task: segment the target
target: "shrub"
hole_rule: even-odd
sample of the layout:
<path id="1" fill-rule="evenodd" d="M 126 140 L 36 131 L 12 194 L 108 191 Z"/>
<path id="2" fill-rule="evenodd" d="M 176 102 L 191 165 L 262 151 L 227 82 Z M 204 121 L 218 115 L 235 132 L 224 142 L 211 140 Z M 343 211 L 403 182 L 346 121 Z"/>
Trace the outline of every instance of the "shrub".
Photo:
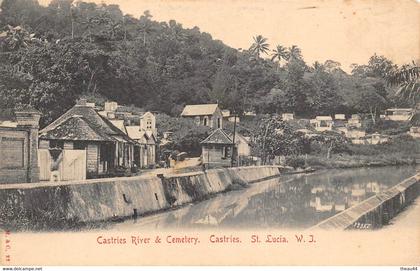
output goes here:
<path id="1" fill-rule="evenodd" d="M 290 166 L 296 169 L 297 168 L 304 168 L 305 166 L 305 159 L 301 157 L 287 157 L 286 160 L 286 165 Z"/>

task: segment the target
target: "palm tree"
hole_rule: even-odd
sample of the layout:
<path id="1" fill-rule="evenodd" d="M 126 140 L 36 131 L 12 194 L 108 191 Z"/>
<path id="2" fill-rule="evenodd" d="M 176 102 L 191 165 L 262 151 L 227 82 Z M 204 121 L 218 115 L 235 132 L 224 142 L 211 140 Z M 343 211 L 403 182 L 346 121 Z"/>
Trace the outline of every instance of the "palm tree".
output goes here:
<path id="1" fill-rule="evenodd" d="M 413 62 L 412 65 L 404 65 L 396 71 L 388 74 L 387 79 L 389 85 L 400 86 L 396 93 L 396 96 L 405 99 L 403 100 L 411 101 L 414 106 L 416 102 L 420 95 L 420 66 Z"/>
<path id="2" fill-rule="evenodd" d="M 267 38 L 265 38 L 261 35 L 259 35 L 254 37 L 253 38 L 254 42 L 251 46 L 249 50 L 254 54 L 256 54 L 259 58 L 261 53 L 267 54 L 267 53 L 269 49 L 269 45 L 267 42 Z"/>
<path id="3" fill-rule="evenodd" d="M 277 44 L 276 49 L 272 50 L 272 52 L 271 56 L 272 56 L 271 60 L 274 61 L 276 58 L 279 63 L 280 63 L 282 59 L 287 61 L 289 57 L 289 55 L 287 51 L 287 48 L 283 46 Z"/>
<path id="4" fill-rule="evenodd" d="M 295 45 L 291 45 L 293 46 L 289 48 L 289 60 L 294 60 L 301 59 L 302 57 L 301 53 L 301 49 L 297 46 Z"/>
<path id="5" fill-rule="evenodd" d="M 313 72 L 317 72 L 317 71 L 321 72 L 325 71 L 325 65 L 320 63 L 321 62 L 315 61 L 311 69 Z"/>

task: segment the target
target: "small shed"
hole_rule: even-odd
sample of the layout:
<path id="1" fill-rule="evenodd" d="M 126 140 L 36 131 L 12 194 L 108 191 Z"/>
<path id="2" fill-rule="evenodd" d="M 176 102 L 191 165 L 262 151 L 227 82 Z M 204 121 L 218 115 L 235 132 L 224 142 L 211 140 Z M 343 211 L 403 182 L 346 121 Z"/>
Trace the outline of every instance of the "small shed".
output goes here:
<path id="1" fill-rule="evenodd" d="M 203 163 L 210 167 L 227 167 L 231 165 L 231 161 L 234 149 L 234 145 L 232 140 L 225 131 L 219 128 L 213 131 L 206 139 L 201 142 L 202 148 L 202 159 Z"/>

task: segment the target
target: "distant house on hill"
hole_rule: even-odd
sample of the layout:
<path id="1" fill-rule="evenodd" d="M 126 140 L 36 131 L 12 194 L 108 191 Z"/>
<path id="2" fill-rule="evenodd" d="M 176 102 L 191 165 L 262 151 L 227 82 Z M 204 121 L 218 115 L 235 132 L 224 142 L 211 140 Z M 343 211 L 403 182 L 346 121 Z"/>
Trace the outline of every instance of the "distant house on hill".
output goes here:
<path id="1" fill-rule="evenodd" d="M 222 110 L 222 114 L 223 118 L 224 121 L 235 122 L 235 115 L 231 115 L 231 114 L 230 110 Z M 240 122 L 240 117 L 238 116 L 236 116 L 236 121 L 237 123 Z"/>
<path id="2" fill-rule="evenodd" d="M 39 149 L 45 149 L 68 150 L 86 150 L 86 168 L 88 176 L 105 175 L 109 172 L 119 167 L 131 168 L 140 161 L 135 161 L 134 156 L 136 143 L 132 140 L 122 131 L 107 119 L 96 112 L 92 106 L 86 104 L 86 100 L 81 100 L 73 107 L 46 127 L 39 132 Z"/>
<path id="3" fill-rule="evenodd" d="M 334 117 L 335 120 L 340 120 L 345 121 L 346 119 L 346 118 L 345 114 L 335 114 Z"/>
<path id="4" fill-rule="evenodd" d="M 223 127 L 223 116 L 222 112 L 218 106 L 218 104 L 201 104 L 197 105 L 186 105 L 184 109 L 181 114 L 181 117 L 194 119 L 198 125 L 200 125 L 218 129 Z"/>
<path id="5" fill-rule="evenodd" d="M 281 115 L 283 121 L 289 121 L 294 119 L 294 114 L 292 113 L 283 113 L 282 116 Z"/>
<path id="6" fill-rule="evenodd" d="M 407 133 L 414 138 L 420 138 L 420 113 L 418 112 L 414 114 L 410 121 L 411 127 L 409 132 Z M 420 104 L 420 103 L 417 105 L 418 107 Z"/>
<path id="7" fill-rule="evenodd" d="M 350 128 L 360 128 L 362 125 L 362 121 L 361 117 L 357 114 L 353 114 L 349 120 L 348 119 L 347 126 Z"/>
<path id="8" fill-rule="evenodd" d="M 387 110 L 386 109 L 384 118 L 385 120 L 398 121 L 403 121 L 401 122 L 407 121 L 411 121 L 409 120 L 413 117 L 414 113 L 415 110 L 411 108 L 392 108 Z"/>
<path id="9" fill-rule="evenodd" d="M 326 131 L 331 131 L 333 128 L 333 120 L 331 116 L 317 116 L 315 119 L 311 120 L 311 123 L 315 126 L 315 130 L 319 132 Z"/>
<path id="10" fill-rule="evenodd" d="M 232 139 L 220 128 L 215 130 L 205 139 L 201 142 L 202 148 L 202 159 L 203 163 L 209 167 L 227 167 L 231 165 L 231 159 L 234 149 L 234 145 Z"/>

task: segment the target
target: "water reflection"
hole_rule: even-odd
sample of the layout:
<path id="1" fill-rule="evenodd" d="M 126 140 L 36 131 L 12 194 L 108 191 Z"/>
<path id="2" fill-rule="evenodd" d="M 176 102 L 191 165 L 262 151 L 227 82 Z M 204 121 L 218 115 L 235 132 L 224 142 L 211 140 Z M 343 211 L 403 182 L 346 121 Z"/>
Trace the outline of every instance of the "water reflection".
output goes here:
<path id="1" fill-rule="evenodd" d="M 307 228 L 329 217 L 354 205 L 363 200 L 396 184 L 406 178 L 415 174 L 415 167 L 404 167 L 395 167 L 364 169 L 336 170 L 315 173 L 310 175 L 286 176 L 255 184 L 246 189 L 230 192 L 196 204 L 186 206 L 180 209 L 160 214 L 120 223 L 112 224 L 110 228 L 133 230 L 141 228 L 201 228 L 206 227 L 253 228 Z"/>

